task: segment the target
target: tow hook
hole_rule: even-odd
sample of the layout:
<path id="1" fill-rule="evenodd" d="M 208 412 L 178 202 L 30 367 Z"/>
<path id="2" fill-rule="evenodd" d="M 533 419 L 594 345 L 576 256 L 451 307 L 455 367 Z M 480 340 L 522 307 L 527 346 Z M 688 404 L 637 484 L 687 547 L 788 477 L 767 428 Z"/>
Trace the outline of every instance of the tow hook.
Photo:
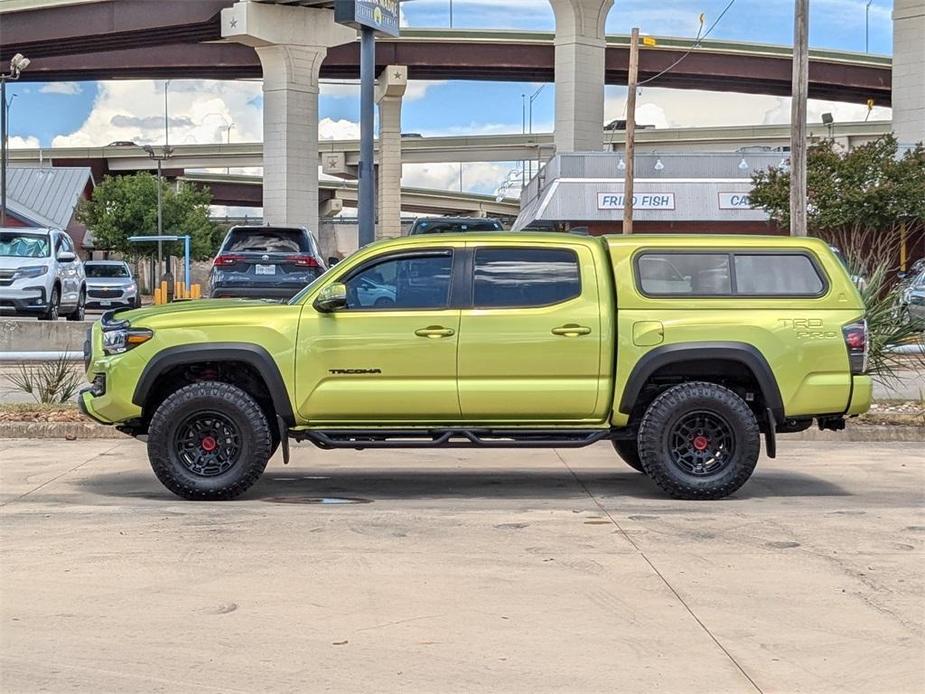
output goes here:
<path id="1" fill-rule="evenodd" d="M 842 416 L 834 416 L 830 417 L 820 417 L 817 421 L 819 429 L 823 430 L 840 431 L 845 429 L 846 425 L 846 419 Z"/>

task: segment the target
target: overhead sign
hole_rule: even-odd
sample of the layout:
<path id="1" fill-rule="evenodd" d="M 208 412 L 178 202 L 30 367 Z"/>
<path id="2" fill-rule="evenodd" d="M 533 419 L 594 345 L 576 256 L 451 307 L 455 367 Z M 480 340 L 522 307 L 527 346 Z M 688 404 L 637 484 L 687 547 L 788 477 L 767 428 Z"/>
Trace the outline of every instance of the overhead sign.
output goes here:
<path id="1" fill-rule="evenodd" d="M 399 0 L 335 0 L 335 21 L 355 28 L 368 27 L 378 32 L 392 36 L 399 36 Z"/>
<path id="2" fill-rule="evenodd" d="M 718 192 L 719 202 L 719 209 L 729 210 L 752 209 L 749 194 L 744 192 Z"/>
<path id="3" fill-rule="evenodd" d="M 641 193 L 633 195 L 632 210 L 675 210 L 675 196 L 673 192 L 666 193 Z M 625 203 L 623 193 L 598 193 L 598 210 L 623 210 Z"/>

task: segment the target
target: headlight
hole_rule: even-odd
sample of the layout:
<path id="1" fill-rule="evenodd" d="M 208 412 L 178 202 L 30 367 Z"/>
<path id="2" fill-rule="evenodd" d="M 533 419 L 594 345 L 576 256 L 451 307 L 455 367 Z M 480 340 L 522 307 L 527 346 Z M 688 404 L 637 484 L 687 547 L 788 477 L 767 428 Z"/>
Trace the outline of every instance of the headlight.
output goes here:
<path id="1" fill-rule="evenodd" d="M 48 270 L 48 265 L 38 265 L 34 266 L 20 267 L 14 275 L 13 279 L 16 280 L 18 279 L 33 278 L 39 277 L 45 274 Z"/>
<path id="2" fill-rule="evenodd" d="M 103 332 L 103 349 L 105 354 L 109 355 L 120 354 L 130 350 L 147 341 L 153 337 L 153 331 L 141 328 L 124 328 Z"/>

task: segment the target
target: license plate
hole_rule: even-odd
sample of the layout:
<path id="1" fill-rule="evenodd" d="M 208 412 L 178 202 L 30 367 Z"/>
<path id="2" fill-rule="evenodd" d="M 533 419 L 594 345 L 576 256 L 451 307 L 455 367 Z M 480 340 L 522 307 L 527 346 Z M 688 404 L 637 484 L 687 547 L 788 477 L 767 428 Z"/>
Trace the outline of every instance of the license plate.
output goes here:
<path id="1" fill-rule="evenodd" d="M 102 306 L 110 306 L 112 302 L 110 301 L 112 300 L 100 300 L 99 303 Z"/>
<path id="2" fill-rule="evenodd" d="M 255 274 L 260 275 L 276 275 L 276 265 L 271 265 L 255 264 Z"/>

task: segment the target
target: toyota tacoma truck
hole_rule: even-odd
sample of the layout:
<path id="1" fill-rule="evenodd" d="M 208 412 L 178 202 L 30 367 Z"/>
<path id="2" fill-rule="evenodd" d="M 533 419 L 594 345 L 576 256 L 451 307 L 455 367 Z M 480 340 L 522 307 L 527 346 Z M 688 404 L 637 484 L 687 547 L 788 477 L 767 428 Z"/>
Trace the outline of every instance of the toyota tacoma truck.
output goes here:
<path id="1" fill-rule="evenodd" d="M 288 463 L 290 440 L 309 441 L 321 449 L 406 447 L 580 447 L 608 440 L 618 456 L 676 499 L 717 499 L 737 491 L 753 473 L 763 443 L 766 455 L 775 456 L 777 434 L 800 431 L 814 424 L 835 431 L 870 406 L 872 384 L 866 372 L 868 343 L 863 301 L 843 266 L 824 242 L 810 238 L 656 235 L 587 237 L 565 234 L 499 232 L 414 236 L 370 244 L 330 269 L 285 304 L 238 300 L 207 300 L 107 313 L 93 325 L 85 349 L 89 386 L 79 397 L 86 415 L 146 440 L 152 470 L 169 490 L 187 499 L 231 499 L 256 483 L 277 448 Z"/>

